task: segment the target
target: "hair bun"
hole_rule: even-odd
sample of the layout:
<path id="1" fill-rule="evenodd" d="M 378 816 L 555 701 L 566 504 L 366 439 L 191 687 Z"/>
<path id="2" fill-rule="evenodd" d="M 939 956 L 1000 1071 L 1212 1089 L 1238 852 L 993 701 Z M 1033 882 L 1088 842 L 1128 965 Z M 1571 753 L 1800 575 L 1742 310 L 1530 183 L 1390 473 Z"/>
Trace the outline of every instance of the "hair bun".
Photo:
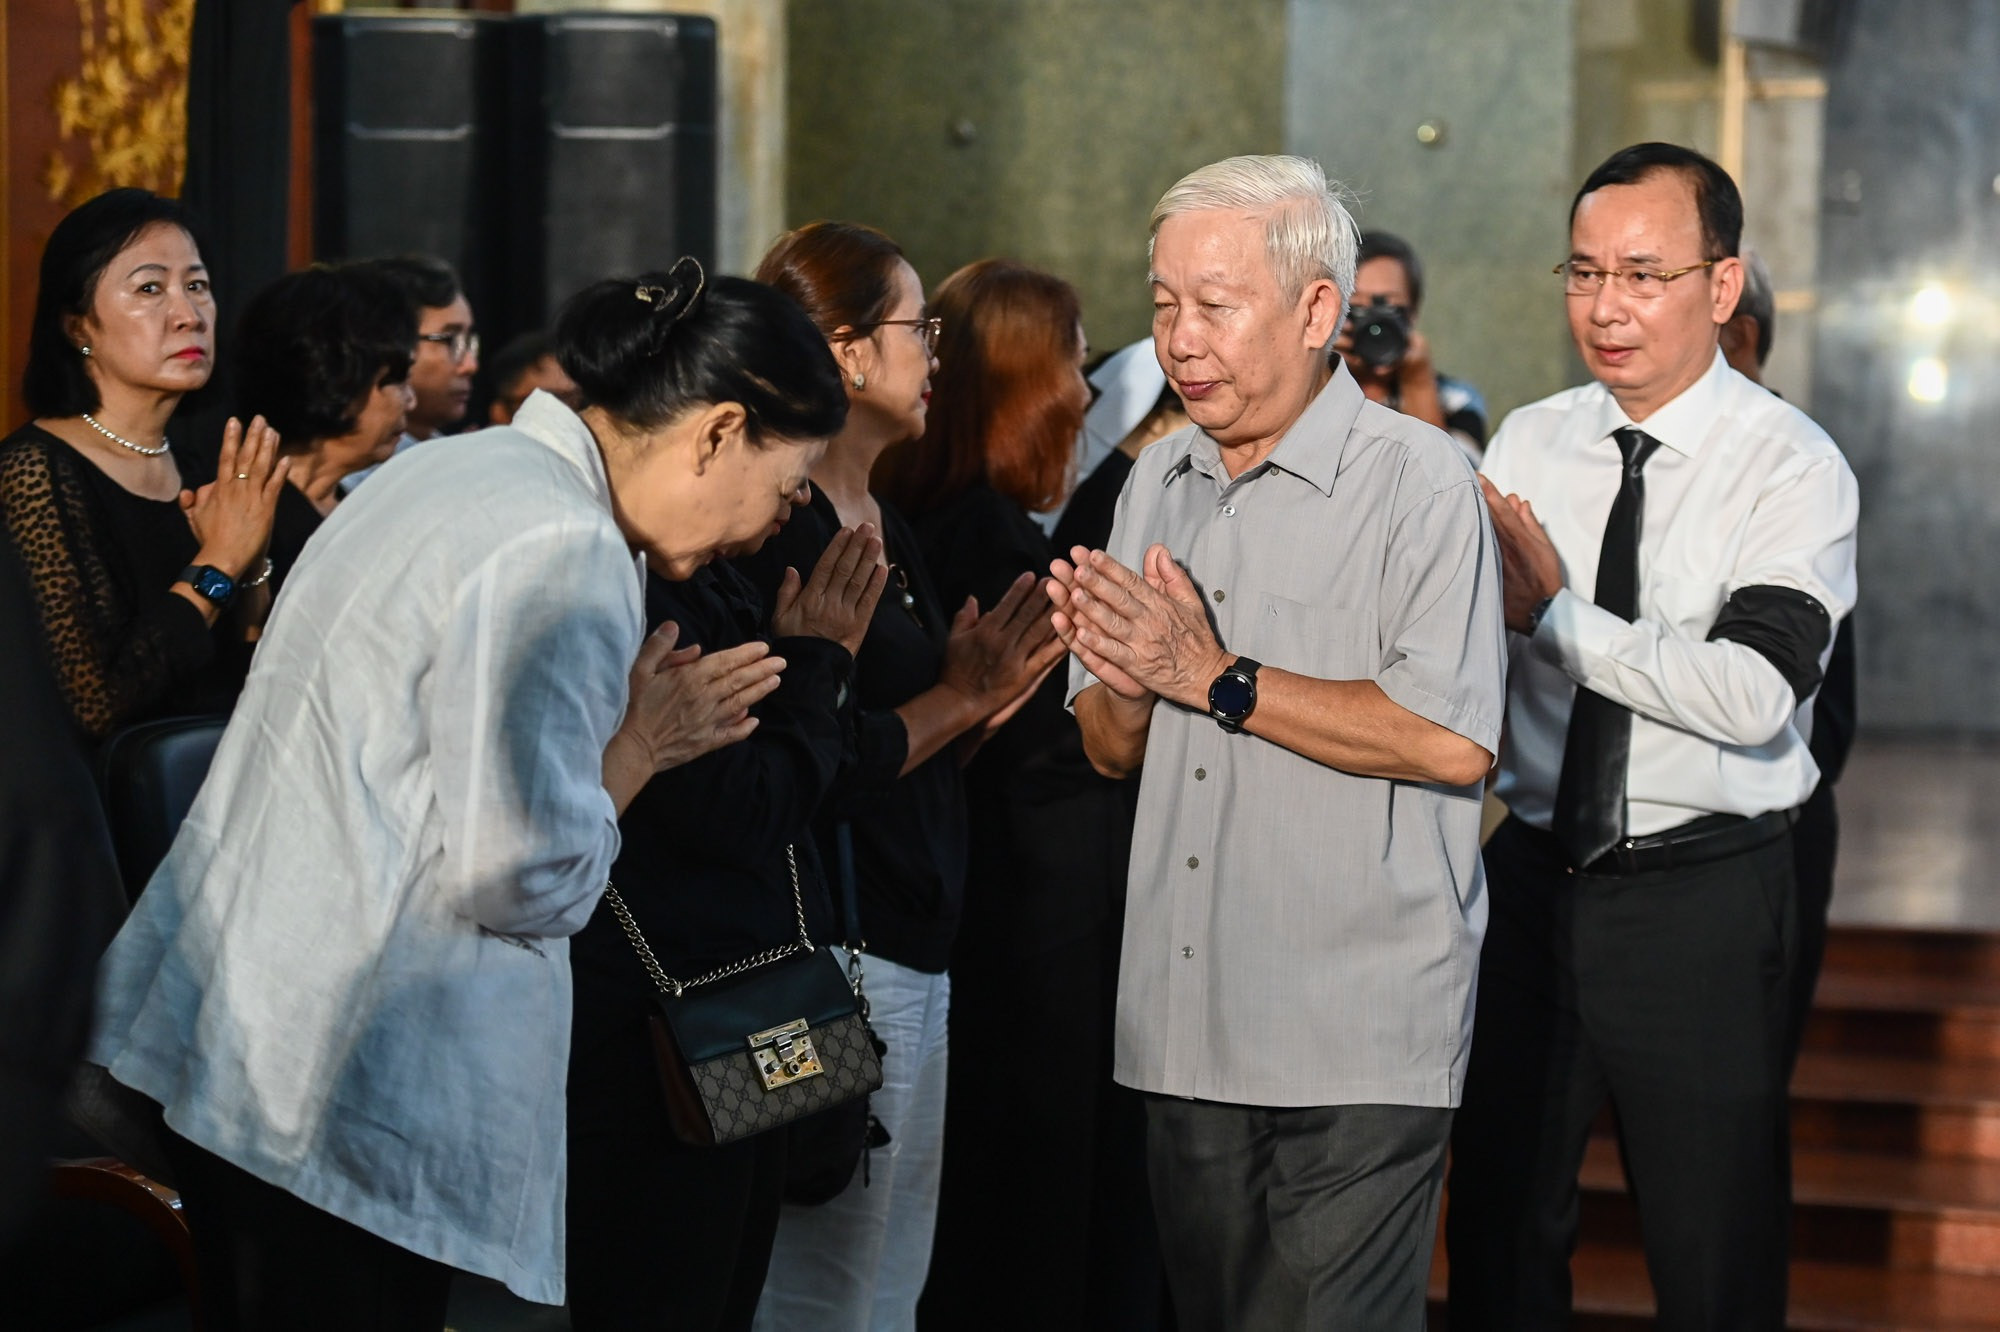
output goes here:
<path id="1" fill-rule="evenodd" d="M 634 297 L 649 306 L 654 335 L 651 341 L 651 350 L 656 354 L 663 348 L 674 327 L 693 314 L 700 306 L 707 287 L 706 276 L 699 262 L 693 256 L 681 256 L 663 277 L 653 273 L 645 274 L 634 287 Z"/>

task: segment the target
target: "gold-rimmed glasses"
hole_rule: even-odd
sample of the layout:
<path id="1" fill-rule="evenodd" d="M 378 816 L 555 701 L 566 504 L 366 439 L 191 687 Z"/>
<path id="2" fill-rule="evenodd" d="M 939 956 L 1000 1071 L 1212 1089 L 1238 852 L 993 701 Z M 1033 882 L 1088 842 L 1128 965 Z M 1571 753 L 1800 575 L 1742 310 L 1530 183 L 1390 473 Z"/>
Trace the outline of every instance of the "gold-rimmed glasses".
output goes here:
<path id="1" fill-rule="evenodd" d="M 928 353 L 935 353 L 942 329 L 942 318 L 937 315 L 924 318 L 910 319 L 885 319 L 852 326 L 853 332 L 858 335 L 871 329 L 886 326 L 909 326 L 917 329 Z"/>
<path id="2" fill-rule="evenodd" d="M 1615 281 L 1620 292 L 1635 299 L 1653 299 L 1663 295 L 1667 284 L 1684 275 L 1714 266 L 1721 261 L 1713 259 L 1671 270 L 1638 268 L 1602 269 L 1573 260 L 1560 263 L 1550 271 L 1564 278 L 1565 295 L 1576 297 L 1594 297 L 1610 282 Z"/>

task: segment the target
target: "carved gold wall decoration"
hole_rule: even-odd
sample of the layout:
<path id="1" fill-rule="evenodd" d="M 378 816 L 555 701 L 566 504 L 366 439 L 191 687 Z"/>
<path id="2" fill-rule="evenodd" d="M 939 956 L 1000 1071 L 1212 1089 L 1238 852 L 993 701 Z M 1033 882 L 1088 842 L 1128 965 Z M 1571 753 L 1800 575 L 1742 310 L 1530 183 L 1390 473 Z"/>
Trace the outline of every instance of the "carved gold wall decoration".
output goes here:
<path id="1" fill-rule="evenodd" d="M 195 0 L 77 0 L 81 32 L 81 62 L 78 76 L 60 81 L 53 96 L 62 144 L 48 154 L 42 181 L 50 200 L 70 207 L 114 186 L 138 186 L 171 196 L 179 193 L 185 166 L 188 62 Z M 80 140 L 86 156 L 81 165 L 68 144 Z"/>

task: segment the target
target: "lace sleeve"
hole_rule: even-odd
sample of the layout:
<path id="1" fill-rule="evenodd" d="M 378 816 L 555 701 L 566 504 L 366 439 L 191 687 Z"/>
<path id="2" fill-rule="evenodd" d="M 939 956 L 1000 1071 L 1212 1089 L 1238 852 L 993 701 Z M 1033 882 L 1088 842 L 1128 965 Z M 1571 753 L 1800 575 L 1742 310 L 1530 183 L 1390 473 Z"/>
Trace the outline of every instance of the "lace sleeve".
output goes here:
<path id="1" fill-rule="evenodd" d="M 53 667 L 77 725 L 91 738 L 100 738 L 145 710 L 179 678 L 207 664 L 214 652 L 213 640 L 201 612 L 165 585 L 128 594 L 108 562 L 106 546 L 114 537 L 74 469 L 59 462 L 48 447 L 33 441 L 15 441 L 0 450 L 0 517 L 29 574 Z"/>

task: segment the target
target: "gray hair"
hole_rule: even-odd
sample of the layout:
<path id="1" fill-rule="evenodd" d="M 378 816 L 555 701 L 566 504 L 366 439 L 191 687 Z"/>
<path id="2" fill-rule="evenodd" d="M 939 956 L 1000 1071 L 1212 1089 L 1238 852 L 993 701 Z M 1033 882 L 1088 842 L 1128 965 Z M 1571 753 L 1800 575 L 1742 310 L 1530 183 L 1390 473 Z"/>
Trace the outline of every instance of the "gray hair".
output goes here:
<path id="1" fill-rule="evenodd" d="M 1773 344 L 1775 328 L 1775 298 L 1772 280 L 1767 266 L 1753 248 L 1744 245 L 1738 253 L 1745 270 L 1742 289 L 1734 314 L 1754 318 L 1758 325 L 1756 357 L 1760 367 L 1768 360 Z"/>
<path id="2" fill-rule="evenodd" d="M 1329 280 L 1340 290 L 1342 322 L 1355 282 L 1360 233 L 1336 186 L 1329 182 L 1320 164 L 1308 158 L 1286 155 L 1248 155 L 1229 158 L 1194 170 L 1168 189 L 1151 212 L 1148 258 L 1165 219 L 1183 213 L 1220 209 L 1241 210 L 1264 216 L 1267 255 L 1273 273 L 1287 298 L 1296 301 L 1313 280 Z"/>

